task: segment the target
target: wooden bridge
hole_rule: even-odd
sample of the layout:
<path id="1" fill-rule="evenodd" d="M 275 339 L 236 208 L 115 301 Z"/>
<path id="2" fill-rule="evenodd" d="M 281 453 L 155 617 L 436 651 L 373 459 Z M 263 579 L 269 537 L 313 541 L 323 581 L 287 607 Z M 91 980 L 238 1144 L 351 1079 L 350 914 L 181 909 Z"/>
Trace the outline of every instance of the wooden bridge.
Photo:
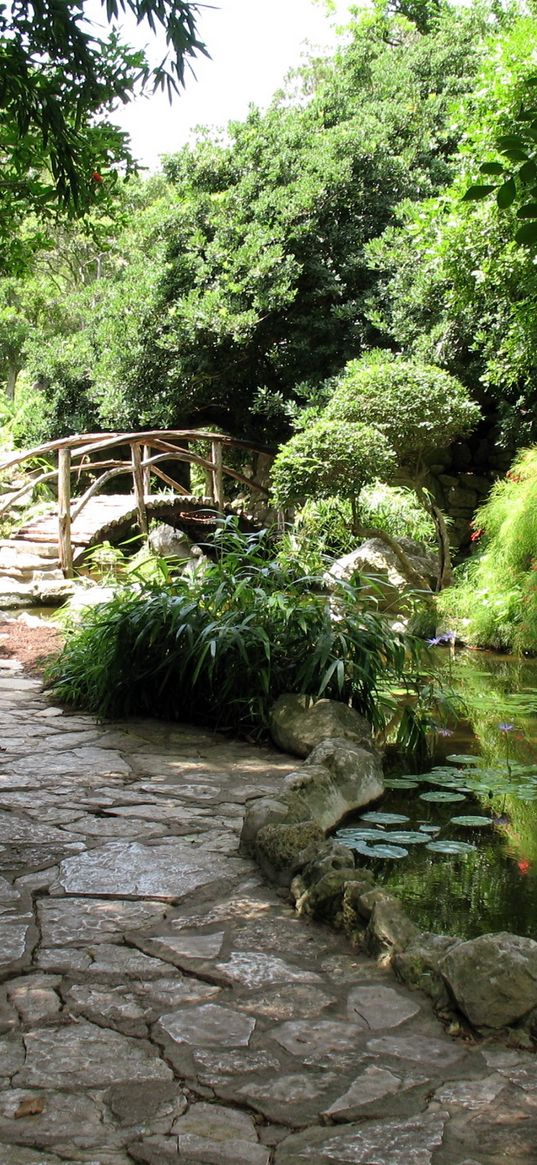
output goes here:
<path id="1" fill-rule="evenodd" d="M 36 473 L 0 505 L 0 517 L 40 485 L 47 483 L 57 495 L 57 502 L 16 532 L 3 546 L 17 547 L 28 562 L 32 557 L 50 561 L 55 557 L 65 577 L 72 577 L 75 563 L 87 547 L 111 537 L 111 531 L 124 533 L 135 521 L 141 534 L 147 534 L 150 517 L 164 518 L 190 533 L 214 524 L 216 513 L 226 513 L 225 477 L 242 486 L 245 491 L 267 501 L 268 489 L 260 483 L 224 462 L 226 451 L 238 450 L 251 459 L 268 461 L 272 455 L 269 449 L 221 434 L 196 430 L 152 430 L 138 433 L 107 433 L 76 435 L 13 454 L 0 460 L 0 474 L 45 460 L 48 466 Z M 205 496 L 201 499 L 171 477 L 162 464 L 172 460 L 198 466 L 205 477 Z M 120 494 L 101 493 L 113 478 L 127 476 L 131 482 L 131 492 Z M 167 492 L 151 492 L 154 480 L 167 486 Z"/>

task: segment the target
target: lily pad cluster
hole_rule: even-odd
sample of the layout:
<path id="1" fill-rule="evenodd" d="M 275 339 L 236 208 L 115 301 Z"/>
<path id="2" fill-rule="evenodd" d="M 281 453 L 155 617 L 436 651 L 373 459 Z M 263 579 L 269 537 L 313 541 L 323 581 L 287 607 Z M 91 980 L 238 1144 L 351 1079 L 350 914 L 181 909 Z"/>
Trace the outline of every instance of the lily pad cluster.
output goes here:
<path id="1" fill-rule="evenodd" d="M 414 823 L 407 814 L 374 810 L 361 814 L 358 824 L 340 829 L 337 834 L 338 840 L 362 856 L 372 859 L 400 860 L 408 856 L 411 848 L 420 845 L 432 854 L 459 855 L 475 851 L 477 847 L 476 842 L 443 835 L 448 830 L 482 830 L 494 826 L 494 817 L 484 812 L 461 812 L 460 803 L 466 801 L 469 796 L 485 792 L 489 795 L 505 791 L 506 775 L 503 771 L 492 773 L 490 769 L 480 768 L 480 758 L 463 755 L 448 758 L 449 763 L 435 768 L 424 774 L 416 774 L 386 780 L 386 787 L 395 790 L 416 789 L 412 807 Z M 424 813 L 428 807 L 453 805 L 455 812 L 447 823 L 433 823 L 420 818 L 420 802 Z M 518 770 L 530 767 L 517 765 Z M 516 779 L 520 785 L 520 772 Z M 535 788 L 537 793 L 537 770 L 536 779 Z"/>

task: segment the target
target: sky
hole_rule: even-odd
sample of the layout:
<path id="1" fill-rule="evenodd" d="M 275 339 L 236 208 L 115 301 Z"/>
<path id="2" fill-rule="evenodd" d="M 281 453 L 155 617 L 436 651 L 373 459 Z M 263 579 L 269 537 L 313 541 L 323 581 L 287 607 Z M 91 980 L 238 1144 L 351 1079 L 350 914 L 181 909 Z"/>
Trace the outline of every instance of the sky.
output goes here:
<path id="1" fill-rule="evenodd" d="M 134 156 L 151 171 L 158 168 L 159 155 L 180 149 L 197 125 L 224 125 L 230 120 L 244 118 L 251 103 L 265 107 L 290 69 L 300 64 L 306 41 L 316 48 L 333 48 L 337 38 L 335 28 L 346 20 L 349 4 L 346 0 L 336 0 L 334 16 L 327 17 L 325 3 L 312 0 L 210 0 L 211 5 L 199 10 L 198 31 L 211 55 L 211 60 L 201 57 L 193 63 L 195 77 L 187 71 L 186 87 L 182 95 L 175 97 L 171 108 L 166 96 L 159 94 L 149 99 L 140 99 L 114 113 L 113 120 L 130 134 Z M 149 43 L 149 37 L 132 25 L 124 28 L 124 37 L 137 48 Z"/>

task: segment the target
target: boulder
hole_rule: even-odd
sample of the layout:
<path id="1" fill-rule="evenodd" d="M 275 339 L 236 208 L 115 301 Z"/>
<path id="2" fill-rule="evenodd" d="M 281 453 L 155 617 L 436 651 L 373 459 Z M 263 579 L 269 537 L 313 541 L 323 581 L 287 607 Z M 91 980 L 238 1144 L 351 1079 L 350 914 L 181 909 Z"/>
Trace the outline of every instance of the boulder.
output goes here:
<path id="1" fill-rule="evenodd" d="M 85 583 L 75 583 L 69 602 L 69 615 L 76 619 L 81 618 L 84 611 L 89 608 L 97 606 L 101 604 L 111 602 L 117 593 L 117 587 L 111 586 L 104 586 Z"/>
<path id="2" fill-rule="evenodd" d="M 405 950 L 396 953 L 393 960 L 393 966 L 398 978 L 412 988 L 421 990 L 431 998 L 436 1007 L 446 1008 L 450 1002 L 448 991 L 439 969 L 439 964 L 451 948 L 460 944 L 462 940 L 450 936 L 424 932 L 417 935 Z"/>
<path id="3" fill-rule="evenodd" d="M 77 584 L 76 580 L 64 578 L 60 571 L 54 579 L 49 572 L 48 576 L 44 574 L 40 577 L 35 573 L 31 585 L 30 583 L 33 600 L 37 605 L 48 606 L 58 606 L 63 604 L 74 596 L 77 590 Z"/>
<path id="4" fill-rule="evenodd" d="M 416 583 L 406 574 L 402 563 L 392 548 L 379 538 L 370 538 L 349 554 L 337 560 L 333 563 L 327 576 L 328 580 L 333 579 L 347 581 L 357 572 L 373 577 L 376 583 L 371 592 L 378 598 L 380 609 L 396 610 L 398 598 L 406 591 L 416 589 Z M 438 564 L 437 555 L 429 551 L 422 545 L 407 538 L 397 539 L 413 570 L 419 574 L 432 589 L 435 585 L 438 572 Z"/>
<path id="5" fill-rule="evenodd" d="M 32 605 L 37 605 L 38 600 L 32 592 L 31 584 L 27 583 L 17 582 L 15 579 L 5 578 L 0 578 L 0 609 L 7 610 L 19 607 L 26 607 Z"/>
<path id="6" fill-rule="evenodd" d="M 343 923 L 342 910 L 342 905 L 347 888 L 357 883 L 363 885 L 361 872 L 354 869 L 334 869 L 327 873 L 316 883 L 303 891 L 296 900 L 296 910 L 299 915 L 326 921 L 340 927 Z"/>
<path id="7" fill-rule="evenodd" d="M 149 547 L 154 554 L 164 557 L 171 557 L 185 561 L 202 556 L 202 550 L 183 532 L 163 522 L 149 532 L 148 539 Z"/>
<path id="8" fill-rule="evenodd" d="M 439 969 L 459 1008 L 472 1024 L 479 1029 L 499 1029 L 523 1019 L 537 1006 L 537 942 L 525 937 L 503 932 L 496 934 L 488 934 L 453 946 L 439 962 Z"/>
<path id="9" fill-rule="evenodd" d="M 354 871 L 355 880 L 345 884 L 342 902 L 342 927 L 353 945 L 361 945 L 364 929 L 364 921 L 359 909 L 359 900 L 374 886 L 374 877 L 370 870 L 361 866 Z"/>
<path id="10" fill-rule="evenodd" d="M 270 714 L 270 730 L 274 743 L 284 751 L 303 758 L 307 757 L 314 748 L 328 738 L 343 738 L 366 744 L 371 742 L 371 727 L 366 719 L 346 704 L 335 700 L 325 699 L 314 700 L 311 696 L 300 694 L 284 694 L 275 702 Z"/>
<path id="11" fill-rule="evenodd" d="M 321 881 L 327 875 L 336 871 L 355 869 L 355 858 L 351 848 L 338 844 L 334 839 L 329 839 L 320 847 L 315 856 L 303 869 L 302 874 L 304 885 L 310 887 Z"/>
<path id="12" fill-rule="evenodd" d="M 255 840 L 260 830 L 267 825 L 283 823 L 287 819 L 288 808 L 285 802 L 273 797 L 259 798 L 248 804 L 243 824 L 240 841 L 240 852 L 251 854 L 254 849 Z"/>
<path id="13" fill-rule="evenodd" d="M 401 903 L 397 898 L 387 894 L 376 898 L 365 935 L 365 947 L 372 955 L 392 954 L 397 951 L 405 950 L 418 933 L 418 929 L 407 916 Z"/>
<path id="14" fill-rule="evenodd" d="M 382 795 L 384 788 L 381 761 L 378 753 L 343 738 L 327 739 L 313 750 L 300 771 L 287 777 L 284 784 L 287 795 L 286 799 L 295 820 L 306 817 L 316 820 L 325 832 L 335 827 L 347 814 L 376 800 Z"/>
<path id="15" fill-rule="evenodd" d="M 260 829 L 255 840 L 255 855 L 262 872 L 272 881 L 280 885 L 288 886 L 292 878 L 313 858 L 324 841 L 324 831 L 314 822 L 307 821 L 294 824 L 281 824 L 267 825 Z"/>

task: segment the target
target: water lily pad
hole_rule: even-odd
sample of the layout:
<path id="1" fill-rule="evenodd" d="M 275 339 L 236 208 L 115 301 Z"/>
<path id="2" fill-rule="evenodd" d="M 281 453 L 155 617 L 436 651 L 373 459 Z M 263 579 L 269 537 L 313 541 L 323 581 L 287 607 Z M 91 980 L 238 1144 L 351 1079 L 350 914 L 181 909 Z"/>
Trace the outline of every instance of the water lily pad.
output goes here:
<path id="1" fill-rule="evenodd" d="M 451 754 L 446 759 L 453 764 L 476 765 L 480 764 L 481 757 L 475 755 L 465 754 Z"/>
<path id="2" fill-rule="evenodd" d="M 428 843 L 426 848 L 430 851 L 439 853 L 450 854 L 461 854 L 471 852 L 476 850 L 476 846 L 466 842 L 452 841 L 446 840 L 444 841 L 433 841 Z"/>
<path id="3" fill-rule="evenodd" d="M 427 834 L 416 831 L 393 830 L 386 833 L 385 838 L 389 844 L 402 845 L 406 845 L 423 844 L 427 842 L 428 838 Z"/>
<path id="4" fill-rule="evenodd" d="M 488 817 L 476 815 L 468 815 L 464 816 L 456 816 L 451 818 L 451 824 L 469 827 L 484 827 L 492 825 L 492 820 Z"/>
<path id="5" fill-rule="evenodd" d="M 420 794 L 419 795 L 420 799 L 424 801 L 437 803 L 446 802 L 451 802 L 464 801 L 466 798 L 465 794 L 459 792 L 444 790 L 432 790 L 432 791 Z"/>
<path id="6" fill-rule="evenodd" d="M 408 856 L 408 850 L 402 846 L 386 844 L 387 845 L 376 845 L 371 847 L 370 854 L 376 858 L 401 859 Z"/>
<path id="7" fill-rule="evenodd" d="M 388 836 L 386 832 L 379 829 L 365 829 L 348 827 L 337 831 L 336 836 L 338 841 L 372 841 L 382 841 Z"/>
<path id="8" fill-rule="evenodd" d="M 373 849 L 374 848 L 364 841 L 358 841 L 351 845 L 350 842 L 345 843 L 350 846 L 357 854 L 371 858 L 374 856 Z"/>
<path id="9" fill-rule="evenodd" d="M 440 825 L 424 824 L 419 824 L 419 830 L 425 834 L 435 834 L 440 832 L 441 827 Z"/>
<path id="10" fill-rule="evenodd" d="M 449 776 L 441 774 L 432 773 L 425 776 L 422 780 L 426 783 L 440 786 L 448 788 L 459 789 L 466 779 L 466 776 L 461 773 L 455 775 Z"/>
<path id="11" fill-rule="evenodd" d="M 409 821 L 409 817 L 401 814 L 378 812 L 373 811 L 361 815 L 361 820 L 381 825 L 397 824 Z"/>
<path id="12" fill-rule="evenodd" d="M 409 789 L 416 788 L 418 783 L 417 780 L 402 778 L 385 779 L 385 787 L 393 789 Z"/>

